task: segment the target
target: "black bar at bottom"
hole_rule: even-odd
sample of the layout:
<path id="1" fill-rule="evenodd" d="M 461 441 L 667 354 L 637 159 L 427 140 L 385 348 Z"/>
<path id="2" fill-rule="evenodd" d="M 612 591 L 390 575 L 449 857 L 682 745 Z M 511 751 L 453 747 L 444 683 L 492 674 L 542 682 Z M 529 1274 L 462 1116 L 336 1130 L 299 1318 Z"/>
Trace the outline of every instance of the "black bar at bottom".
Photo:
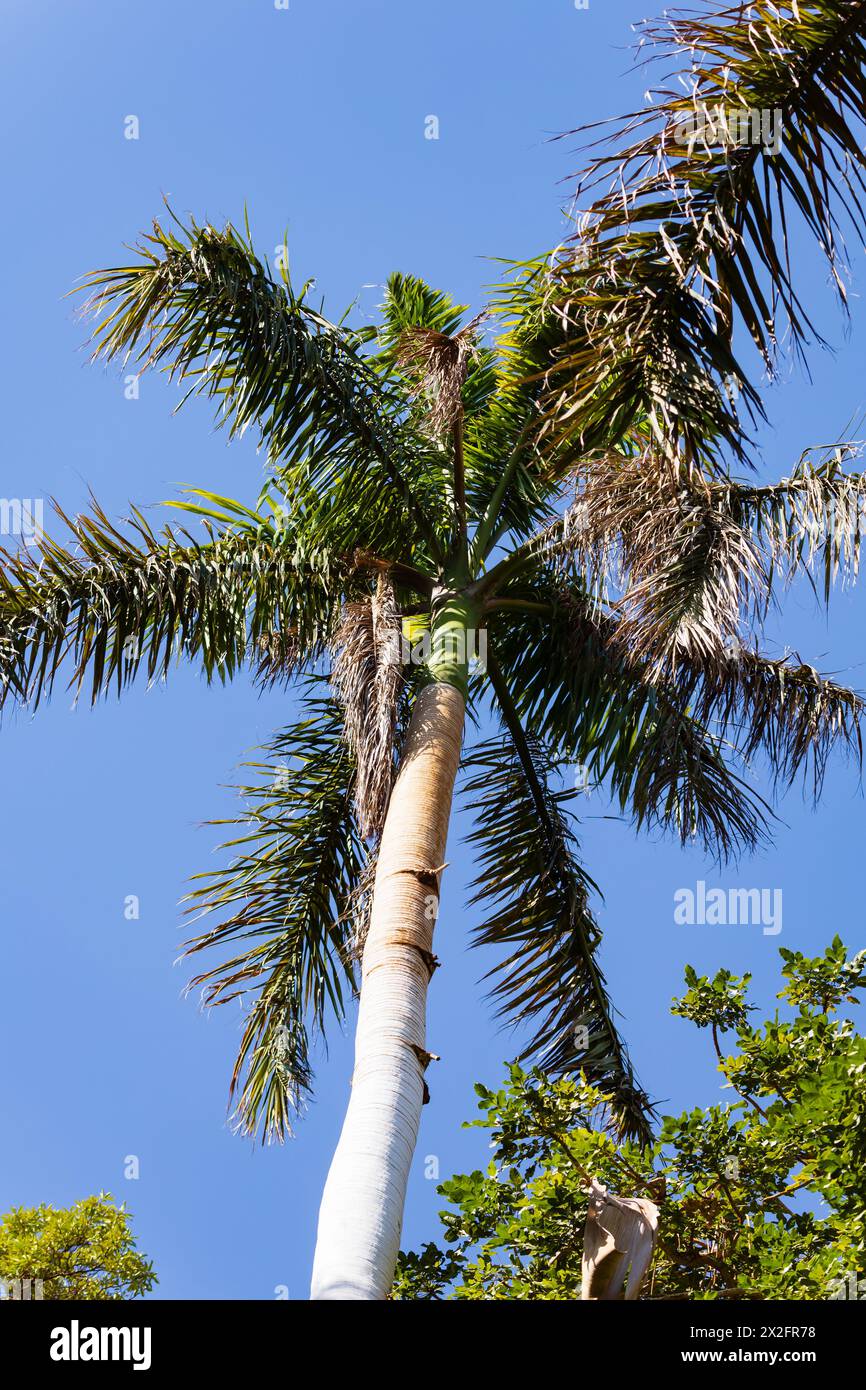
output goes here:
<path id="1" fill-rule="evenodd" d="M 21 1385 L 32 1371 L 61 1381 L 130 1373 L 138 1379 L 178 1371 L 256 1374 L 271 1370 L 289 1373 L 312 1357 L 330 1378 L 342 1352 L 348 1366 L 361 1354 L 369 1367 L 372 1342 L 364 1353 L 364 1336 L 418 1336 L 425 1383 L 439 1355 L 450 1376 L 471 1366 L 476 1357 L 490 1368 L 499 1361 L 505 1374 L 512 1356 L 526 1350 L 532 1358 L 574 1359 L 581 1376 L 594 1369 L 653 1372 L 679 1366 L 700 1374 L 713 1365 L 735 1371 L 741 1366 L 761 1366 L 768 1375 L 800 1366 L 829 1373 L 850 1363 L 851 1350 L 864 1331 L 858 1300 L 816 1303 L 764 1302 L 495 1303 L 479 1307 L 454 1302 L 437 1313 L 432 1303 L 394 1304 L 364 1312 L 299 1302 L 155 1301 L 119 1303 L 11 1301 L 0 1302 L 0 1358 L 24 1371 L 12 1380 Z M 356 1334 L 348 1341 L 321 1340 L 333 1327 Z"/>

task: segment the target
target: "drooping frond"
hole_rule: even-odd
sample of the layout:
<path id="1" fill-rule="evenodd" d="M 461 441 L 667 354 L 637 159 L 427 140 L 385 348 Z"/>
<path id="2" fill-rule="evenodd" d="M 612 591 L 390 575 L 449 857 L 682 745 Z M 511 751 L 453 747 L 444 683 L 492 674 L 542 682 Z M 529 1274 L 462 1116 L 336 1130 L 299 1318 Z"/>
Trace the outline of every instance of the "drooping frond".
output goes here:
<path id="1" fill-rule="evenodd" d="M 66 547 L 44 534 L 35 545 L 10 553 L 0 550 L 0 705 L 7 699 L 36 703 L 51 691 L 57 672 L 68 658 L 71 688 L 81 690 L 89 671 L 92 700 L 114 685 L 119 691 L 141 670 L 149 681 L 164 677 L 178 655 L 199 660 L 208 678 L 228 679 L 262 644 L 283 643 L 295 663 L 312 658 L 329 638 L 351 560 L 299 564 L 289 538 L 278 534 L 259 517 L 234 514 L 219 529 L 209 522 L 204 544 L 167 529 L 158 536 L 138 510 L 121 531 L 95 503 L 90 513 L 70 519 L 57 509 L 74 542 Z"/>
<path id="2" fill-rule="evenodd" d="M 595 455 L 579 473 L 575 500 L 562 516 L 539 533 L 529 547 L 565 571 L 578 570 L 621 617 L 621 637 L 627 656 L 671 673 L 680 659 L 725 666 L 749 622 L 763 623 L 777 576 L 788 582 L 800 572 L 811 576 L 821 564 L 825 599 L 834 581 L 857 577 L 866 492 L 866 475 L 844 471 L 843 462 L 860 454 L 860 444 L 850 442 L 805 452 L 792 476 L 770 486 L 754 486 L 729 478 L 706 479 L 683 467 L 671 469 L 650 445 L 632 455 L 613 450 Z"/>
<path id="3" fill-rule="evenodd" d="M 639 714 L 632 757 L 621 758 L 612 782 L 622 808 L 631 810 L 636 828 L 675 830 L 683 844 L 695 841 L 721 862 L 738 859 L 742 853 L 752 853 L 768 840 L 773 813 L 762 797 L 734 769 L 731 763 L 743 761 L 735 746 L 714 732 L 682 707 L 661 696 L 655 700 L 649 695 L 641 718 Z M 630 713 L 633 726 L 637 711 L 633 705 Z M 619 754 L 623 746 L 619 741 L 615 751 Z"/>
<path id="4" fill-rule="evenodd" d="M 490 639 L 521 718 L 565 762 L 581 768 L 587 785 L 605 786 L 638 828 L 660 829 L 686 843 L 696 840 L 711 854 L 725 860 L 755 849 L 768 834 L 769 810 L 732 764 L 740 760 L 727 723 L 737 725 L 734 709 L 729 721 L 703 719 L 694 706 L 693 691 L 655 679 L 624 657 L 616 620 L 603 612 L 585 595 L 550 578 L 549 587 L 525 588 L 526 602 L 534 599 L 537 611 L 507 610 L 491 619 Z"/>
<path id="5" fill-rule="evenodd" d="M 728 730 L 746 761 L 760 751 L 766 756 L 772 777 L 780 786 L 792 785 L 800 774 L 811 780 L 813 796 L 818 799 L 829 756 L 837 747 L 848 752 L 862 767 L 863 749 L 863 724 L 866 713 L 866 697 L 823 676 L 814 668 L 791 654 L 775 660 L 743 648 L 733 651 L 725 671 L 680 670 L 681 700 L 692 699 L 697 718 Z"/>
<path id="6" fill-rule="evenodd" d="M 343 708 L 345 731 L 356 765 L 356 808 L 361 835 L 365 838 L 382 831 L 395 769 L 395 740 L 399 697 L 402 685 L 401 628 L 392 585 L 386 575 L 380 575 L 374 593 L 345 606 L 334 639 L 333 681 Z"/>
<path id="7" fill-rule="evenodd" d="M 225 866 L 197 876 L 188 911 L 199 917 L 217 913 L 220 921 L 186 944 L 186 954 L 227 949 L 235 954 L 194 977 L 189 988 L 200 987 L 207 1006 L 250 999 L 231 1085 L 241 1129 L 252 1134 L 261 1129 L 263 1139 L 282 1138 L 291 1130 L 291 1113 L 301 1105 L 311 1082 L 308 1029 L 323 1030 L 329 1015 L 342 1022 L 354 988 L 352 906 L 366 858 L 353 820 L 354 762 L 343 734 L 341 710 L 332 699 L 307 698 L 303 719 L 274 738 L 265 751 L 268 762 L 249 764 L 257 780 L 240 789 L 249 809 L 241 818 L 214 823 L 238 827 L 238 834 L 221 847 L 233 857 Z"/>
<path id="8" fill-rule="evenodd" d="M 585 536 L 593 569 L 600 569 L 614 550 L 622 573 L 615 607 L 621 618 L 620 634 L 624 650 L 632 660 L 649 662 L 660 672 L 670 670 L 683 655 L 707 665 L 724 660 L 726 652 L 740 634 L 744 612 L 763 609 L 768 582 L 759 551 L 751 535 L 721 502 L 720 495 L 699 477 L 655 466 L 644 454 L 627 459 L 615 453 L 597 461 L 576 506 L 581 522 L 576 544 Z"/>
<path id="9" fill-rule="evenodd" d="M 488 974 L 500 1016 L 513 1024 L 532 1023 L 534 1036 L 522 1056 L 531 1056 L 550 1071 L 581 1069 L 610 1095 L 618 1124 L 632 1138 L 649 1138 L 649 1102 L 637 1083 L 613 1019 L 613 1011 L 596 957 L 601 934 L 588 903 L 593 884 L 578 861 L 576 841 L 563 809 L 563 794 L 552 791 L 546 781 L 547 760 L 539 745 L 529 742 L 529 762 L 522 761 L 507 735 L 478 745 L 464 760 L 469 776 L 465 789 L 477 823 L 469 838 L 478 858 L 472 903 L 485 907 L 485 918 L 476 931 L 473 944 L 491 946 L 508 953 Z"/>
<path id="10" fill-rule="evenodd" d="M 586 594 L 551 578 L 548 587 L 524 588 L 522 602 L 534 597 L 538 611 L 507 610 L 507 621 L 492 620 L 490 637 L 525 722 L 565 756 L 587 766 L 594 781 L 610 777 L 611 787 L 640 822 L 675 828 L 684 840 L 697 833 L 708 849 L 728 854 L 755 847 L 766 831 L 765 806 L 728 766 L 733 759 L 746 767 L 757 754 L 765 755 L 772 778 L 781 787 L 790 786 L 802 774 L 818 795 L 830 754 L 845 751 L 860 765 L 866 700 L 862 694 L 841 685 L 790 654 L 775 660 L 736 643 L 721 662 L 702 663 L 699 658 L 681 657 L 674 674 L 665 676 L 628 658 L 616 615 L 600 609 Z M 632 799 L 636 790 L 663 787 L 662 770 L 701 774 L 700 780 L 673 790 L 671 803 Z M 681 821 L 659 813 L 691 803 L 693 814 Z M 718 834 L 726 822 L 737 834 Z M 685 739 L 673 760 L 668 756 Z"/>
<path id="11" fill-rule="evenodd" d="M 583 1069 L 590 1080 L 611 1095 L 614 1115 L 623 1132 L 642 1140 L 649 1139 L 651 1108 L 635 1077 L 616 1027 L 605 983 L 596 958 L 600 932 L 589 905 L 589 894 L 595 887 L 577 858 L 577 841 L 563 802 L 569 793 L 556 793 L 550 786 L 551 758 L 545 746 L 522 726 L 498 665 L 492 659 L 489 668 L 503 735 L 478 745 L 463 762 L 470 774 L 466 789 L 477 822 L 468 842 L 476 847 L 478 868 L 472 902 L 484 904 L 492 914 L 476 929 L 475 942 L 505 949 L 511 953 L 489 972 L 500 1015 L 514 1023 L 532 1022 L 535 1035 L 523 1056 L 534 1055 L 550 1070 Z"/>
<path id="12" fill-rule="evenodd" d="M 805 451 L 792 475 L 778 483 L 760 487 L 731 481 L 713 483 L 712 491 L 721 501 L 722 508 L 743 527 L 751 530 L 765 554 L 768 573 L 778 567 L 788 579 L 800 572 L 822 571 L 825 603 L 833 583 L 852 581 L 858 576 L 861 544 L 866 514 L 866 474 L 845 472 L 843 463 L 862 454 L 862 444 L 847 442 Z"/>
<path id="13" fill-rule="evenodd" d="M 574 350 L 563 357 L 552 403 L 563 429 L 589 443 L 604 421 L 633 419 L 635 408 L 646 413 L 660 446 L 714 467 L 723 441 L 743 452 L 742 430 L 730 397 L 738 391 L 747 409 L 760 413 L 760 399 L 733 347 L 735 325 L 742 324 L 769 366 L 785 328 L 798 349 L 814 330 L 798 294 L 790 256 L 789 227 L 795 218 L 805 224 L 827 259 L 836 287 L 845 298 L 845 258 L 839 219 L 846 214 L 859 242 L 864 238 L 863 192 L 866 163 L 861 129 L 866 100 L 866 4 L 861 0 L 755 0 L 751 3 L 673 12 L 643 26 L 641 56 L 659 58 L 680 79 L 655 92 L 647 107 L 613 124 L 581 183 L 585 219 L 571 252 L 563 258 L 556 302 L 578 329 Z"/>

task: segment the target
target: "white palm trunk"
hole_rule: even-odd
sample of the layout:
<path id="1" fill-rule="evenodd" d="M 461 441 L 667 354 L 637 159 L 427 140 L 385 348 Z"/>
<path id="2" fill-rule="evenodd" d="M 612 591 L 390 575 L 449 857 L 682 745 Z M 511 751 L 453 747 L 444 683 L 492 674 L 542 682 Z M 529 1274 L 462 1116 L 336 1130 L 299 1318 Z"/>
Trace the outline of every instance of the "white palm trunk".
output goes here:
<path id="1" fill-rule="evenodd" d="M 420 1122 L 424 1090 L 426 996 L 432 969 L 432 938 L 464 722 L 465 704 L 462 693 L 450 684 L 436 683 L 423 688 L 416 702 L 382 835 L 368 935 L 364 951 L 354 1069 L 350 1102 L 321 1203 L 311 1293 L 312 1299 L 383 1300 L 390 1291 L 399 1247 L 406 1187 Z"/>

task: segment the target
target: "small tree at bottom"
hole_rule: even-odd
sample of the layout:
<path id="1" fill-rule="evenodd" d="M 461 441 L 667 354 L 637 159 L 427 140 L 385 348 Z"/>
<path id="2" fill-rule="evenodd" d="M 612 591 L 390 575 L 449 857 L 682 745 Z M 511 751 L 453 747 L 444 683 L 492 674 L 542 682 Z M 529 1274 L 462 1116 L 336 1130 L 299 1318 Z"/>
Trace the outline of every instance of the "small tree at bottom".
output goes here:
<path id="1" fill-rule="evenodd" d="M 42 1298 L 46 1300 L 119 1300 L 145 1296 L 157 1281 L 151 1265 L 136 1249 L 126 1205 L 116 1206 L 110 1194 L 102 1193 L 75 1202 L 71 1207 L 57 1209 L 45 1204 L 32 1208 L 16 1207 L 0 1219 L 0 1298 Z"/>

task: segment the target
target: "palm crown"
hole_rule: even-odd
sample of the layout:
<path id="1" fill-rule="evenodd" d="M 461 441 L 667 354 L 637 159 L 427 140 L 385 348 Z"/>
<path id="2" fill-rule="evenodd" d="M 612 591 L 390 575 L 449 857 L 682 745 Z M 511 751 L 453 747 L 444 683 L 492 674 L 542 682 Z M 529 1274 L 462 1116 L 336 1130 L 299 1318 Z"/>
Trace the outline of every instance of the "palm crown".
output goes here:
<path id="1" fill-rule="evenodd" d="M 412 664 L 402 629 L 418 634 L 449 593 L 465 594 L 488 641 L 487 670 L 466 677 L 471 709 L 481 723 L 490 710 L 502 727 L 468 751 L 466 793 L 475 811 L 476 899 L 485 909 L 475 940 L 506 948 L 493 987 L 506 1015 L 537 1021 L 532 1049 L 550 1068 L 581 1067 L 614 1089 L 628 1128 L 645 1133 L 645 1103 L 618 1035 L 595 953 L 600 933 L 589 906 L 591 888 L 555 769 L 563 760 L 583 765 L 641 825 L 658 825 L 724 854 L 753 846 L 767 826 L 766 808 L 740 777 L 735 758 L 764 748 L 786 781 L 807 764 L 818 781 L 831 744 L 856 740 L 861 701 L 804 665 L 735 647 L 745 599 L 760 617 L 774 575 L 812 559 L 818 543 L 835 565 L 853 543 L 850 524 L 866 482 L 841 470 L 837 453 L 802 463 L 789 481 L 772 488 L 646 472 L 641 425 L 576 469 L 566 449 L 541 451 L 540 375 L 566 331 L 550 306 L 546 263 L 521 267 L 495 305 L 505 324 L 493 348 L 456 333 L 462 310 L 411 276 L 390 278 L 375 352 L 363 352 L 373 335 L 329 324 L 282 275 L 274 279 L 235 229 L 192 228 L 182 237 L 156 226 L 141 265 L 90 278 L 104 309 L 98 346 L 111 356 L 134 347 L 210 396 L 233 433 L 254 424 L 267 451 L 271 472 L 256 511 L 204 492 L 184 510 L 205 517 L 206 541 L 178 529 L 156 536 L 139 511 L 121 532 L 97 509 L 68 523 L 77 544 L 8 557 L 2 592 L 4 693 L 39 701 L 68 653 L 76 685 L 88 680 L 93 698 L 142 674 L 161 678 L 179 652 L 223 680 L 252 662 L 259 680 L 306 681 L 307 698 L 301 721 L 277 734 L 257 772 L 231 862 L 194 888 L 193 905 L 224 918 L 192 943 L 193 951 L 228 943 L 240 951 L 198 977 L 212 1003 L 255 991 L 235 1076 L 246 1067 L 240 1103 L 244 1124 L 280 1134 L 309 1076 L 305 1014 L 321 1026 L 329 1009 L 341 1016 L 351 990 L 376 844 L 409 707 L 428 664 Z"/>

